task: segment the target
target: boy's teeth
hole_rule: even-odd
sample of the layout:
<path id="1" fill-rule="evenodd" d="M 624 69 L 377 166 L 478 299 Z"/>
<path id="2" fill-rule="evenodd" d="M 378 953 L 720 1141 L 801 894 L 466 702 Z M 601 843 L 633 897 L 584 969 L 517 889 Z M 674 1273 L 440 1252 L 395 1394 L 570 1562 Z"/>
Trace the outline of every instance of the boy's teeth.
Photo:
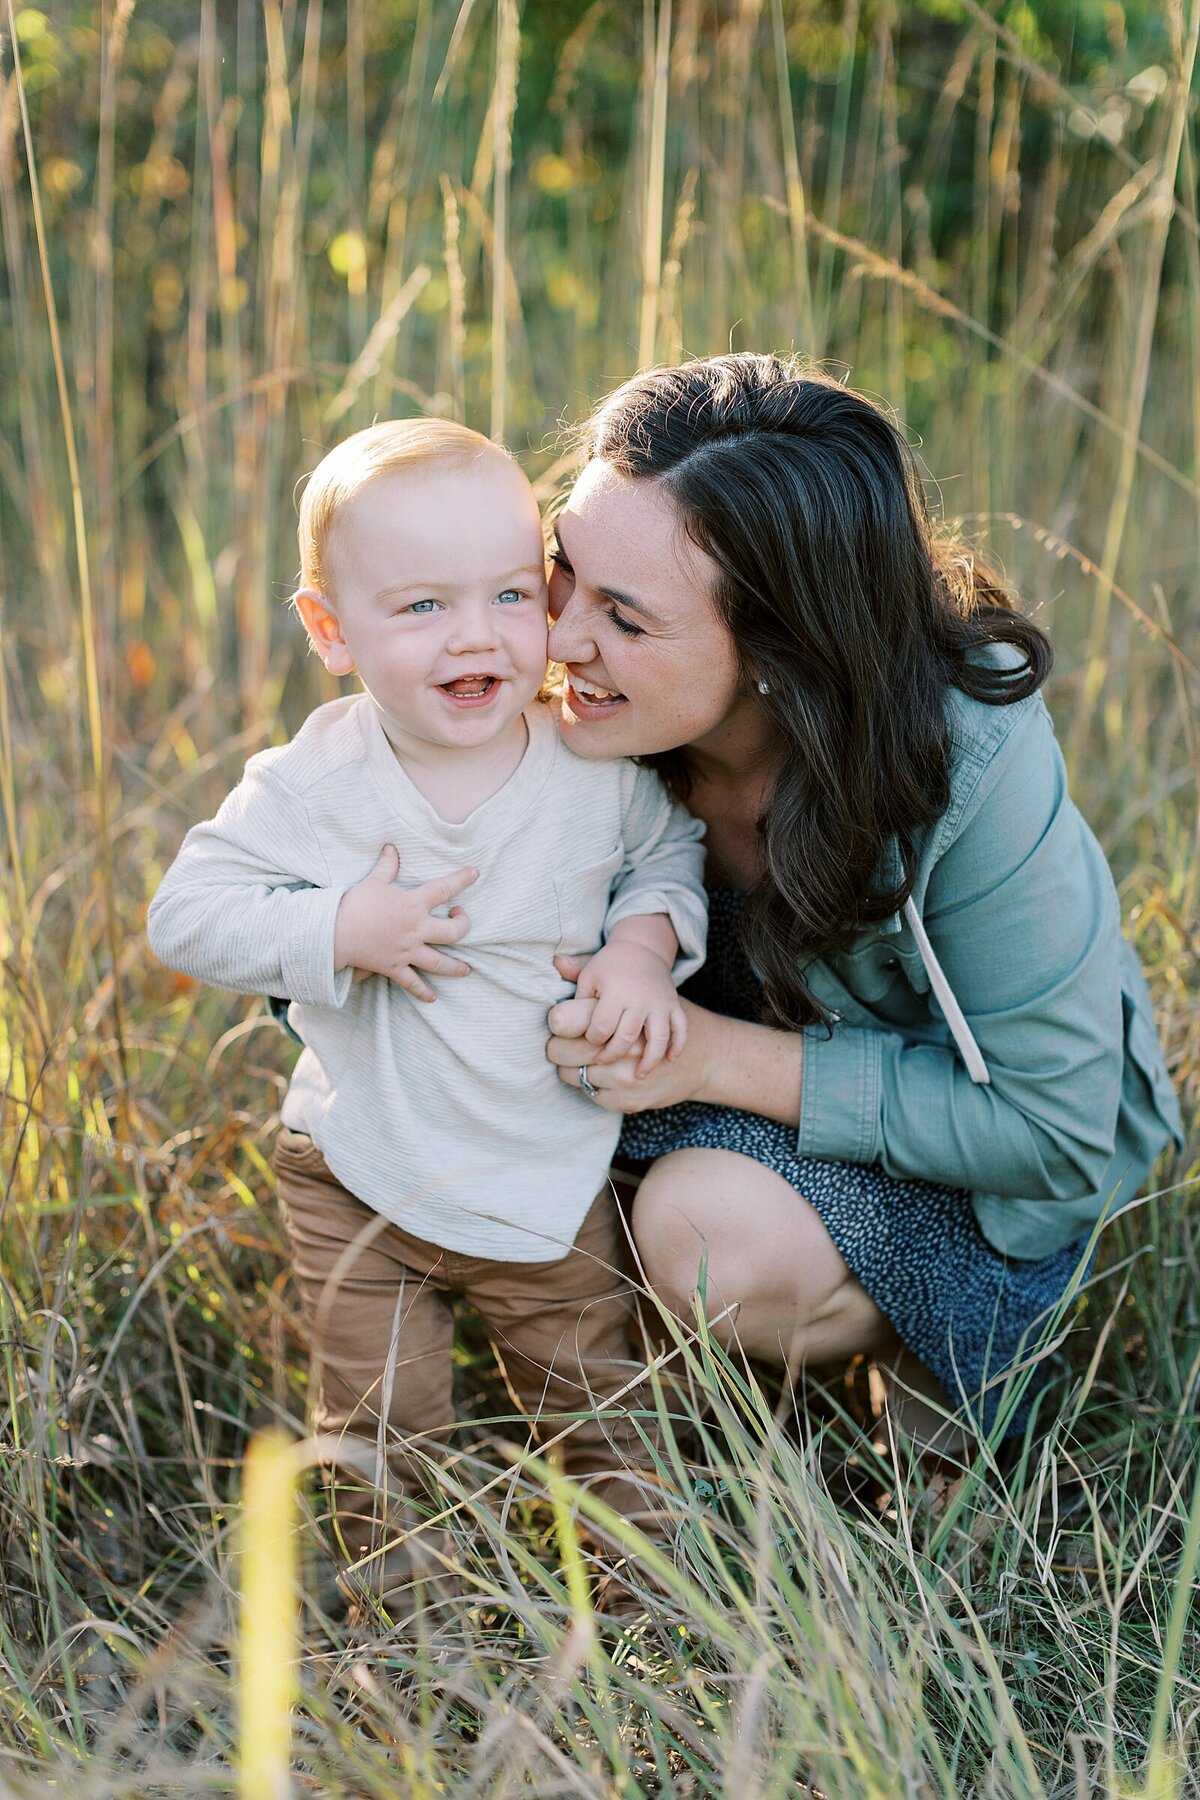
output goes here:
<path id="1" fill-rule="evenodd" d="M 493 677 L 484 675 L 457 679 L 444 685 L 446 691 L 460 697 L 478 696 L 488 691 L 494 681 Z"/>

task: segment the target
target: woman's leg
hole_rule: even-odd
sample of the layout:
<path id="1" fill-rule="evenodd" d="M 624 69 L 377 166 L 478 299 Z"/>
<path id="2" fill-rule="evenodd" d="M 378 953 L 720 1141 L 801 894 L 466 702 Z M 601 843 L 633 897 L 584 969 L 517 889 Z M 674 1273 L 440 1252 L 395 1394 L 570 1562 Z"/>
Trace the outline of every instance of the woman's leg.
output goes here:
<path id="1" fill-rule="evenodd" d="M 793 1369 L 805 1363 L 845 1363 L 857 1354 L 878 1359 L 885 1379 L 887 1413 L 902 1436 L 920 1450 L 953 1457 L 963 1449 L 963 1432 L 945 1421 L 951 1405 L 933 1375 L 900 1342 L 892 1325 L 850 1270 L 814 1208 L 780 1174 L 733 1150 L 675 1150 L 649 1167 L 633 1202 L 633 1237 L 648 1285 L 677 1318 L 692 1321 L 696 1290 L 703 1282 L 703 1308 L 717 1342 Z"/>
<path id="2" fill-rule="evenodd" d="M 637 1189 L 632 1220 L 635 1242 L 647 1283 L 670 1310 L 687 1322 L 695 1316 L 693 1296 L 703 1282 L 705 1312 L 718 1343 L 793 1369 L 803 1364 L 843 1364 L 858 1354 L 877 1359 L 886 1377 L 886 1408 L 895 1428 L 917 1448 L 946 1456 L 958 1455 L 964 1441 L 960 1428 L 945 1423 L 951 1405 L 931 1372 L 901 1344 L 892 1325 L 848 1267 L 815 1209 L 780 1175 L 749 1157 L 716 1148 L 690 1148 L 671 1153 L 654 1162 Z"/>
<path id="3" fill-rule="evenodd" d="M 843 1361 L 858 1353 L 873 1354 L 897 1348 L 895 1333 L 884 1315 L 850 1271 L 816 1211 L 781 1175 L 748 1157 L 720 1149 L 682 1149 L 655 1161 L 638 1188 L 633 1214 L 633 1234 L 648 1283 L 675 1314 L 687 1321 L 693 1314 L 692 1295 L 703 1282 L 705 1311 L 719 1343 L 739 1346 L 749 1355 L 789 1366 Z"/>

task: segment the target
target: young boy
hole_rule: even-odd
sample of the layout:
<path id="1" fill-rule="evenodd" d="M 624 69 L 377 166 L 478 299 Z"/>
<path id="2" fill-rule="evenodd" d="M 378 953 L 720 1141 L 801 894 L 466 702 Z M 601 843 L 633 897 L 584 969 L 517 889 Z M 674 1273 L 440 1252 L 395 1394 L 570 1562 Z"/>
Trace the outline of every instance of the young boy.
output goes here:
<path id="1" fill-rule="evenodd" d="M 631 1379 L 623 1235 L 605 1179 L 621 1121 L 560 1080 L 544 1055 L 547 1010 L 571 990 L 554 968 L 555 954 L 596 952 L 582 976 L 612 1037 L 598 1058 L 619 1056 L 644 1034 L 643 1071 L 682 1048 L 685 1025 L 674 987 L 702 960 L 705 924 L 698 825 L 666 796 L 655 775 L 630 763 L 582 761 L 565 749 L 540 693 L 546 673 L 547 598 L 542 535 L 533 491 L 510 457 L 476 433 L 442 421 L 374 425 L 326 455 L 307 485 L 300 510 L 301 586 L 293 599 L 313 646 L 333 675 L 358 674 L 365 692 L 319 706 L 289 744 L 256 755 L 214 819 L 190 831 L 149 910 L 150 943 L 162 961 L 220 987 L 290 996 L 289 1022 L 305 1045 L 284 1101 L 275 1164 L 299 1285 L 323 1382 L 316 1424 L 369 1479 L 356 1494 L 339 1475 L 335 1504 L 344 1548 L 361 1586 L 398 1609 L 412 1562 L 399 1527 L 451 1425 L 452 1297 L 465 1294 L 484 1318 L 514 1398 L 545 1438 L 578 1418 L 563 1446 L 567 1470 L 596 1480 L 610 1505 L 636 1510 L 638 1485 L 616 1473 L 639 1444 L 623 1408 L 604 1420 L 596 1406 Z"/>

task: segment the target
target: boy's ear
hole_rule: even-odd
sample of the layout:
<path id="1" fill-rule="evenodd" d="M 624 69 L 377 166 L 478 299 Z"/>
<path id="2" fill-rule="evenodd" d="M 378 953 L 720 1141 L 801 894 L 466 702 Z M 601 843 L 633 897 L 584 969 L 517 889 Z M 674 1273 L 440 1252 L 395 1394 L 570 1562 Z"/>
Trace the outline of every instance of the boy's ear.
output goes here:
<path id="1" fill-rule="evenodd" d="M 323 594 L 315 588 L 307 587 L 296 591 L 292 598 L 312 644 L 329 672 L 336 676 L 351 674 L 355 668 L 355 663 L 343 638 L 338 620 L 330 610 Z"/>

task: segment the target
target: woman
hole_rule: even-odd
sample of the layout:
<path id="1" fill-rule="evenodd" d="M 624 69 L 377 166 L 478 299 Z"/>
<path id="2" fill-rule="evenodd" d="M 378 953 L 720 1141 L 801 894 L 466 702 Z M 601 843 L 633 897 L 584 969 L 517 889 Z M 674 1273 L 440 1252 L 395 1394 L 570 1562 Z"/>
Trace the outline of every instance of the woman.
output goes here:
<path id="1" fill-rule="evenodd" d="M 685 1054 L 639 1081 L 633 1052 L 608 1061 L 586 1040 L 592 1002 L 580 996 L 553 1009 L 548 1053 L 563 1078 L 627 1117 L 622 1150 L 650 1164 L 634 1205 L 633 1233 L 650 1284 L 682 1318 L 699 1280 L 719 1337 L 789 1366 L 908 1351 L 954 1403 L 971 1402 L 984 1429 L 995 1421 L 1005 1372 L 1075 1272 L 1096 1219 L 1132 1198 L 1180 1122 L 1141 972 L 1120 935 L 1118 903 L 1103 853 L 1072 803 L 1040 688 L 1052 665 L 1049 643 L 982 570 L 935 535 L 906 443 L 880 409 L 835 382 L 772 357 L 742 354 L 652 372 L 629 381 L 598 409 L 587 438 L 589 461 L 557 520 L 550 655 L 567 666 L 561 729 L 581 757 L 647 757 L 705 824 L 712 909 L 709 964 L 690 994 Z M 1017 1429 L 1026 1409 L 1006 1405 L 1001 1424 Z"/>

